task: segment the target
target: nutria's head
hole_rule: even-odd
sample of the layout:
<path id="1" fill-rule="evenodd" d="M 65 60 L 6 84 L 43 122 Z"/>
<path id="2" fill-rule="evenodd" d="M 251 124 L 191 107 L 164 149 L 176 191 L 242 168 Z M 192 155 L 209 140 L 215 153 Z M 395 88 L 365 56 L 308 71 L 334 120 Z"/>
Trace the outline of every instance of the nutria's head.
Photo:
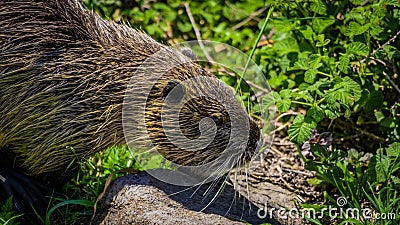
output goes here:
<path id="1" fill-rule="evenodd" d="M 257 125 L 249 116 L 235 97 L 232 89 L 197 64 L 187 59 L 182 61 L 177 59 L 184 59 L 177 53 L 167 52 L 174 55 L 159 61 L 162 65 L 156 66 L 152 63 L 151 71 L 145 64 L 143 72 L 138 69 L 140 75 L 135 77 L 142 77 L 145 73 L 147 77 L 146 81 L 140 81 L 132 78 L 133 84 L 127 94 L 131 101 L 125 101 L 125 104 L 139 106 L 143 100 L 144 129 L 137 126 L 126 129 L 132 132 L 125 133 L 131 141 L 135 145 L 144 133 L 148 134 L 149 145 L 160 153 L 168 160 L 176 164 L 186 166 L 200 166 L 211 162 L 225 164 L 224 168 L 228 169 L 238 164 L 238 160 L 249 160 L 258 147 L 260 136 L 260 131 Z M 138 93 L 145 94 L 147 89 L 148 94 L 145 100 L 140 97 Z M 139 110 L 131 108 L 131 113 Z M 138 115 L 129 115 L 137 118 Z M 131 134 L 135 138 L 129 138 Z M 175 59 L 172 63 L 170 59 Z"/>
<path id="2" fill-rule="evenodd" d="M 41 0 L 33 1 L 0 1 L 0 5 L 4 12 L 0 21 L 1 32 L 0 39 L 0 84 L 1 88 L 0 113 L 0 147 L 9 146 L 6 150 L 16 155 L 15 164 L 31 175 L 47 177 L 43 180 L 55 181 L 61 177 L 59 173 L 75 169 L 72 162 L 112 145 L 124 143 L 124 138 L 129 146 L 156 150 L 170 161 L 180 165 L 206 165 L 210 162 L 227 163 L 224 168 L 231 168 L 238 159 L 248 159 L 256 149 L 260 134 L 259 130 L 235 98 L 232 90 L 191 60 L 197 57 L 186 49 L 182 51 L 174 51 L 141 32 L 125 26 L 106 21 L 83 7 L 80 1 Z"/>

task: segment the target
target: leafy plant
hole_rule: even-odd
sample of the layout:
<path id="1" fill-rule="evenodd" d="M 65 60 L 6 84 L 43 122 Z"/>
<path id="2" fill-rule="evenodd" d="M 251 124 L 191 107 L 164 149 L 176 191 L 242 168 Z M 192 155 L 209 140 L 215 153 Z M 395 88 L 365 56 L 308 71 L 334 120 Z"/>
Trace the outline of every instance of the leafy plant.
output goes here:
<path id="1" fill-rule="evenodd" d="M 390 220 L 378 219 L 378 224 L 398 224 L 400 220 L 398 216 L 399 210 L 400 197 L 397 191 L 400 183 L 398 178 L 400 166 L 400 143 L 397 142 L 384 149 L 380 149 L 378 154 L 374 155 L 370 153 L 361 153 L 353 149 L 347 152 L 329 147 L 330 137 L 327 133 L 319 134 L 314 130 L 311 137 L 302 147 L 302 155 L 313 157 L 304 158 L 306 169 L 317 172 L 315 178 L 309 180 L 309 183 L 318 186 L 330 185 L 339 191 L 337 194 L 329 193 L 325 193 L 325 197 L 333 204 L 337 204 L 336 200 L 332 197 L 343 197 L 348 200 L 347 207 L 363 212 L 363 208 L 372 206 L 375 211 L 375 215 L 391 216 Z M 362 222 L 354 220 L 354 218 L 336 218 L 355 224 L 363 224 Z M 367 215 L 361 214 L 362 221 L 371 221 L 373 215 Z M 319 209 L 321 213 L 324 207 L 305 204 L 305 207 L 311 207 Z M 308 150 L 311 154 L 306 154 Z M 368 201 L 372 205 L 366 204 Z"/>
<path id="2" fill-rule="evenodd" d="M 299 144 L 304 143 L 321 120 L 333 120 L 341 117 L 352 123 L 359 125 L 368 124 L 379 124 L 379 129 L 385 133 L 376 132 L 376 135 L 388 136 L 394 139 L 399 139 L 399 125 L 394 123 L 400 117 L 392 111 L 398 112 L 398 100 L 400 96 L 400 90 L 395 82 L 397 76 L 396 71 L 399 66 L 399 42 L 396 38 L 400 35 L 399 10 L 400 4 L 396 1 L 382 1 L 374 2 L 352 1 L 348 2 L 315 0 L 313 1 L 297 0 L 293 1 L 271 1 L 267 2 L 276 7 L 281 18 L 276 18 L 273 25 L 276 45 L 263 47 L 259 51 L 259 63 L 266 66 L 265 72 L 270 80 L 272 86 L 276 91 L 270 93 L 271 98 L 280 112 L 285 112 L 291 109 L 303 108 L 307 110 L 306 115 L 295 118 L 289 130 L 290 139 Z"/>
<path id="3" fill-rule="evenodd" d="M 6 202 L 0 205 L 0 224 L 3 225 L 16 225 L 20 224 L 17 219 L 17 218 L 23 216 L 18 214 L 14 211 L 12 201 L 12 197 L 10 197 Z"/>
<path id="4" fill-rule="evenodd" d="M 400 65 L 400 3 L 396 0 L 358 0 L 340 1 L 314 0 L 242 1 L 224 0 L 190 1 L 188 11 L 183 3 L 177 0 L 157 1 L 93 0 L 84 0 L 85 4 L 106 19 L 127 23 L 132 27 L 145 31 L 158 41 L 171 43 L 197 39 L 193 24 L 189 18 L 189 12 L 193 16 L 202 39 L 218 41 L 232 45 L 254 56 L 254 60 L 261 67 L 273 90 L 267 97 L 281 114 L 290 110 L 302 113 L 295 117 L 283 118 L 292 123 L 288 130 L 290 139 L 300 145 L 308 140 L 308 156 L 304 158 L 307 169 L 317 172 L 317 177 L 309 182 L 324 188 L 326 200 L 334 204 L 333 197 L 341 195 L 349 199 L 349 206 L 358 208 L 364 203 L 370 204 L 379 212 L 398 212 L 399 165 L 398 144 L 400 137 L 400 94 L 398 73 Z M 131 153 L 124 148 L 111 148 L 108 152 L 95 155 L 82 165 L 79 174 L 63 188 L 69 198 L 55 208 L 58 212 L 66 208 L 64 221 L 73 221 L 77 215 L 91 210 L 88 202 L 93 202 L 102 190 L 106 178 L 111 172 L 121 168 L 131 167 L 138 168 Z M 365 149 L 343 148 L 336 142 L 329 146 L 320 137 L 316 139 L 316 130 L 331 130 L 334 139 L 338 140 L 342 137 L 351 136 L 353 128 L 360 137 Z M 221 80 L 239 90 L 249 106 L 250 114 L 257 115 L 259 108 L 252 107 L 250 85 L 240 81 L 240 76 L 217 75 Z M 14 224 L 18 215 L 12 211 L 9 200 L 0 210 L 0 223 Z M 269 6 L 273 6 L 274 12 L 267 26 L 263 27 Z M 153 168 L 159 165 L 160 159 L 148 159 L 148 166 Z M 335 132 L 331 124 L 342 127 L 341 132 Z M 71 203 L 85 203 L 71 210 Z M 371 223 L 379 224 L 391 222 L 379 220 Z M 358 221 L 342 220 L 342 222 L 362 223 Z M 326 206 L 315 205 L 312 207 L 321 208 Z M 258 37 L 260 29 L 265 31 Z M 399 223 L 398 218 L 391 223 Z M 375 153 L 376 145 L 380 149 Z"/>

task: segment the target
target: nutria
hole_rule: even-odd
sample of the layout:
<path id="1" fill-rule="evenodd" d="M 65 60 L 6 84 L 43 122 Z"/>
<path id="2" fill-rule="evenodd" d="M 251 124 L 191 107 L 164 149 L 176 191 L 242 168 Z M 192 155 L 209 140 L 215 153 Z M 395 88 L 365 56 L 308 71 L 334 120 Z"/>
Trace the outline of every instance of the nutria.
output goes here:
<path id="1" fill-rule="evenodd" d="M 184 62 L 170 69 L 157 80 L 148 93 L 141 93 L 141 89 L 135 89 L 135 96 L 145 99 L 145 112 L 144 125 L 154 148 L 170 161 L 182 165 L 199 165 L 212 161 L 221 154 L 230 142 L 239 139 L 230 137 L 232 117 L 239 118 L 248 126 L 241 127 L 249 132 L 249 139 L 244 145 L 245 153 L 240 157 L 248 159 L 256 148 L 260 135 L 257 125 L 252 121 L 234 97 L 232 90 L 214 81 L 214 77 L 196 63 L 190 61 L 192 53 L 182 53 L 170 50 L 144 33 L 126 26 L 104 20 L 84 7 L 76 0 L 8 0 L 0 2 L 0 161 L 0 187 L 5 196 L 14 195 L 14 202 L 18 210 L 24 211 L 21 202 L 26 201 L 35 206 L 40 191 L 46 187 L 56 187 L 68 180 L 76 169 L 76 162 L 110 146 L 125 143 L 122 119 L 122 111 L 127 88 L 131 79 L 145 82 L 149 79 L 146 74 L 135 74 L 143 62 L 160 51 L 165 51 L 159 62 L 184 59 Z M 184 100 L 179 115 L 179 129 L 188 140 L 195 140 L 201 133 L 199 126 L 203 118 L 211 118 L 216 126 L 214 140 L 205 147 L 195 151 L 181 149 L 167 137 L 161 119 L 164 101 L 174 106 Z M 210 97 L 216 94 L 224 95 L 224 102 L 232 106 L 234 114 L 230 115 L 222 103 Z M 148 65 L 149 72 L 156 72 L 163 69 L 158 65 Z M 195 80 L 190 85 L 183 82 L 187 80 Z M 207 93 L 205 98 L 194 93 Z M 28 199 L 22 196 L 27 194 L 34 196 Z M 209 79 L 201 79 L 197 77 L 205 77 Z"/>

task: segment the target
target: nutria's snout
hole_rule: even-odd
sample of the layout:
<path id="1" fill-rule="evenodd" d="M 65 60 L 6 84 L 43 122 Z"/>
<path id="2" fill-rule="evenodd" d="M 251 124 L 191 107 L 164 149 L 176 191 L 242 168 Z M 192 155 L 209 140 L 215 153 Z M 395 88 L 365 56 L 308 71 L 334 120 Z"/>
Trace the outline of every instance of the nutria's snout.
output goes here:
<path id="1" fill-rule="evenodd" d="M 251 119 L 249 119 L 249 138 L 247 143 L 247 147 L 246 147 L 244 159 L 247 161 L 249 161 L 260 149 L 262 147 L 263 141 L 261 134 L 260 129 L 256 122 Z"/>

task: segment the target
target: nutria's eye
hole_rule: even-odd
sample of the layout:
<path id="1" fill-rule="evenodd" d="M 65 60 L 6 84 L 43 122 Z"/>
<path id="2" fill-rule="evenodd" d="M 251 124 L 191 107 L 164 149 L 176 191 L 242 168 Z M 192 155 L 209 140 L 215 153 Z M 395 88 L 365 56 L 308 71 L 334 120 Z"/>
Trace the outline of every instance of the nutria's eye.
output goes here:
<path id="1" fill-rule="evenodd" d="M 224 123 L 225 123 L 224 115 L 221 113 L 215 113 L 211 114 L 211 117 L 216 124 L 220 126 L 221 125 Z"/>
<path id="2" fill-rule="evenodd" d="M 182 99 L 185 93 L 185 89 L 183 85 L 181 85 L 178 81 L 174 80 L 170 80 L 163 90 L 162 94 L 165 99 L 168 95 L 168 101 L 171 103 L 179 103 Z"/>

